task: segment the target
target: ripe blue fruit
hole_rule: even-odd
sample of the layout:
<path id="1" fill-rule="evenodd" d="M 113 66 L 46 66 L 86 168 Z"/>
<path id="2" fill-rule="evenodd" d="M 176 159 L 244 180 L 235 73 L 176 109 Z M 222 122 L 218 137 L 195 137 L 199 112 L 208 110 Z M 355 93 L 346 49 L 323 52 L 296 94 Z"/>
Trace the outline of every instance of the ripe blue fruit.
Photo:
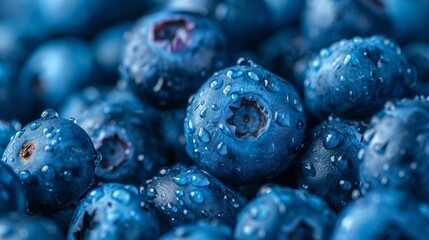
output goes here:
<path id="1" fill-rule="evenodd" d="M 371 124 L 365 132 L 364 137 L 364 148 L 358 153 L 362 161 L 360 173 L 361 187 L 363 192 L 365 193 L 373 189 L 384 188 L 392 188 L 407 189 L 412 191 L 418 196 L 429 202 L 429 175 L 427 174 L 429 170 L 429 153 L 427 152 L 429 135 L 427 128 L 429 125 L 429 99 L 422 97 L 417 97 L 413 99 L 408 99 L 398 100 L 386 103 L 385 108 L 374 116 L 371 120 Z"/>
<path id="2" fill-rule="evenodd" d="M 376 34 L 389 33 L 391 28 L 390 23 L 387 17 L 362 3 L 364 1 L 348 0 L 310 0 L 306 2 L 302 17 L 301 31 L 307 40 L 311 49 L 318 50 L 344 38 L 351 38 L 357 36 L 367 37 Z M 378 1 L 370 1 L 373 2 L 380 2 Z"/>
<path id="3" fill-rule="evenodd" d="M 307 136 L 302 153 L 296 164 L 297 181 L 300 187 L 306 189 L 311 193 L 316 195 L 326 200 L 331 207 L 336 210 L 340 210 L 350 201 L 355 190 L 359 193 L 359 165 L 358 152 L 363 147 L 362 138 L 366 127 L 365 123 L 355 121 L 343 120 L 336 118 L 331 118 L 313 129 Z"/>
<path id="4" fill-rule="evenodd" d="M 199 87 L 208 76 L 225 65 L 228 59 L 228 47 L 226 38 L 221 30 L 211 20 L 188 13 L 161 11 L 144 17 L 138 21 L 133 29 L 127 36 L 121 68 L 122 77 L 127 81 L 133 92 L 143 100 L 162 107 L 172 107 L 185 106 L 187 98 Z"/>
<path id="5" fill-rule="evenodd" d="M 152 212 L 145 208 L 145 204 L 141 195 L 137 187 L 130 185 L 126 185 L 115 183 L 103 184 L 89 192 L 84 199 L 78 206 L 71 221 L 70 228 L 68 234 L 68 239 L 85 240 L 112 239 L 132 240 L 136 239 L 149 240 L 153 240 L 157 238 L 159 234 L 159 224 L 157 218 Z"/>
<path id="6" fill-rule="evenodd" d="M 31 55 L 27 60 L 20 74 L 19 83 L 23 88 L 27 96 L 34 96 L 33 105 L 44 108 L 55 108 L 59 106 L 66 97 L 74 91 L 81 89 L 88 84 L 95 83 L 97 79 L 95 64 L 92 52 L 87 43 L 77 38 L 63 38 L 46 42 L 35 49 Z"/>
<path id="7" fill-rule="evenodd" d="M 48 109 L 41 114 L 41 118 L 32 122 L 16 133 L 11 139 L 2 157 L 2 161 L 12 168 L 14 172 L 20 179 L 25 191 L 29 206 L 29 211 L 33 213 L 43 213 L 56 212 L 78 202 L 81 197 L 94 181 L 94 172 L 96 163 L 100 158 L 91 141 L 87 133 L 75 123 L 73 119 L 68 120 L 59 118 L 58 114 L 55 111 Z"/>
<path id="8" fill-rule="evenodd" d="M 300 98 L 293 87 L 286 81 L 248 60 L 240 59 L 237 66 L 230 67 L 217 72 L 201 87 L 189 104 L 184 125 L 187 151 L 199 167 L 224 180 L 239 183 L 246 183 L 258 181 L 276 176 L 290 165 L 301 146 L 304 135 L 306 120 Z"/>
<path id="9" fill-rule="evenodd" d="M 97 151 L 102 154 L 102 160 L 96 167 L 95 174 L 98 179 L 105 182 L 116 182 L 133 184 L 138 185 L 142 184 L 149 178 L 156 174 L 159 169 L 166 164 L 165 151 L 162 140 L 157 132 L 158 130 L 156 123 L 149 113 L 124 100 L 123 104 L 106 102 L 102 102 L 94 105 L 81 117 L 79 125 L 88 133 L 92 140 Z"/>
<path id="10" fill-rule="evenodd" d="M 62 234 L 58 226 L 51 221 L 42 217 L 36 216 L 31 216 L 22 214 L 12 213 L 8 213 L 10 214 L 1 215 L 0 220 L 0 229 L 3 229 L 0 232 L 0 239 L 5 240 L 33 240 L 37 239 L 50 240 L 60 240 L 65 239 Z"/>
<path id="11" fill-rule="evenodd" d="M 159 171 L 158 175 L 148 180 L 142 191 L 146 197 L 148 203 L 155 211 L 160 221 L 162 228 L 162 232 L 167 231 L 174 227 L 191 223 L 195 223 L 201 220 L 224 223 L 230 226 L 234 226 L 236 216 L 241 209 L 245 204 L 245 200 L 239 195 L 230 189 L 221 182 L 206 172 L 194 166 L 190 167 L 182 165 L 174 165 L 169 168 L 164 168 Z"/>
<path id="12" fill-rule="evenodd" d="M 311 62 L 311 66 L 307 71 L 304 85 L 305 103 L 311 113 L 322 119 L 332 114 L 345 118 L 363 118 L 368 117 L 382 108 L 385 102 L 393 98 L 403 97 L 416 80 L 416 73 L 414 68 L 401 53 L 399 46 L 390 39 L 378 35 L 367 38 L 356 37 L 352 39 L 336 42 L 327 49 L 322 49 L 317 57 Z"/>
<path id="13" fill-rule="evenodd" d="M 16 212 L 20 214 L 24 213 L 27 206 L 23 188 L 14 172 L 6 165 L 1 162 L 0 165 L 0 214 L 11 212 Z"/>
<path id="14" fill-rule="evenodd" d="M 274 186 L 268 188 L 262 189 L 261 195 L 253 200 L 239 213 L 234 235 L 234 239 L 240 240 L 281 239 L 328 239 L 335 221 L 335 214 L 321 198 L 310 194 L 304 190 L 296 190 Z"/>
<path id="15" fill-rule="evenodd" d="M 160 237 L 159 240 L 199 240 L 203 239 L 206 240 L 232 240 L 232 231 L 230 227 L 226 225 L 220 224 L 215 224 L 202 221 L 195 224 L 192 224 L 180 226 L 169 232 Z"/>
<path id="16" fill-rule="evenodd" d="M 388 190 L 377 190 L 353 202 L 342 211 L 339 216 L 331 238 L 333 240 L 348 240 L 371 239 L 415 239 L 422 240 L 426 239 L 429 234 L 429 205 L 413 195 L 412 193 L 406 191 Z M 413 228 L 409 227 L 412 222 Z"/>

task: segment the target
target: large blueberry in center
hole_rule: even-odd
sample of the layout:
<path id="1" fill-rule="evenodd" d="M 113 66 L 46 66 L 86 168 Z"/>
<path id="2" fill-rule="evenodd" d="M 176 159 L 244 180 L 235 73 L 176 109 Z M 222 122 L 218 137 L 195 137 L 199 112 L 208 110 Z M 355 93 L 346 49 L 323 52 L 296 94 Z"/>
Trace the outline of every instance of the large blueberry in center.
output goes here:
<path id="1" fill-rule="evenodd" d="M 301 148 L 305 129 L 306 121 L 299 95 L 289 83 L 261 67 L 246 59 L 239 59 L 236 66 L 229 67 L 215 73 L 194 95 L 189 104 L 184 125 L 184 134 L 186 138 L 186 149 L 188 154 L 198 166 L 219 178 L 234 183 L 253 183 L 274 177 L 287 168 L 292 162 L 296 154 Z"/>
<path id="2" fill-rule="evenodd" d="M 267 118 L 261 110 L 261 108 L 256 101 L 251 101 L 244 99 L 242 99 L 238 107 L 231 105 L 229 109 L 233 115 L 228 119 L 227 118 L 227 123 L 233 133 L 238 137 L 243 138 L 254 137 L 258 137 L 261 132 L 267 124 Z"/>
<path id="3" fill-rule="evenodd" d="M 182 18 L 182 19 L 171 20 L 167 19 L 157 24 L 154 24 L 152 29 L 153 33 L 153 38 L 154 42 L 167 51 L 176 52 L 180 51 L 186 48 L 190 45 L 192 32 L 195 28 L 195 24 L 186 20 Z"/>

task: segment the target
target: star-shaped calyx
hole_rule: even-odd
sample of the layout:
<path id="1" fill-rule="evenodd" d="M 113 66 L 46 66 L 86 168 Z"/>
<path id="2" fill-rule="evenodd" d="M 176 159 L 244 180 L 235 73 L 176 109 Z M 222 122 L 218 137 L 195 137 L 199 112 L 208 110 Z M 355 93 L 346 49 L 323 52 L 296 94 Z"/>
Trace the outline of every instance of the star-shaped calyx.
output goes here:
<path id="1" fill-rule="evenodd" d="M 226 121 L 231 131 L 236 137 L 243 138 L 248 138 L 252 137 L 257 138 L 263 131 L 267 125 L 267 116 L 263 112 L 264 107 L 258 104 L 257 100 L 249 100 L 242 98 L 239 102 L 238 106 L 235 106 L 232 104 L 228 107 L 231 112 L 231 116 Z"/>

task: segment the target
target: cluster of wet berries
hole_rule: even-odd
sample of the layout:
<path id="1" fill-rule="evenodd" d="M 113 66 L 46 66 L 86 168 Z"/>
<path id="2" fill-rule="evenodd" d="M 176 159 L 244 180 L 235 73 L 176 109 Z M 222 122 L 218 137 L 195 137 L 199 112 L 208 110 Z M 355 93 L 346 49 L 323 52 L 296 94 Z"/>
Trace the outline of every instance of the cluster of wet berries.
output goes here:
<path id="1" fill-rule="evenodd" d="M 164 239 L 259 239 L 334 239 L 426 239 L 429 235 L 429 47 L 429 1 L 359 0 L 177 0 L 170 1 L 111 0 L 0 0 L 0 225 L 0 239 L 88 240 Z"/>

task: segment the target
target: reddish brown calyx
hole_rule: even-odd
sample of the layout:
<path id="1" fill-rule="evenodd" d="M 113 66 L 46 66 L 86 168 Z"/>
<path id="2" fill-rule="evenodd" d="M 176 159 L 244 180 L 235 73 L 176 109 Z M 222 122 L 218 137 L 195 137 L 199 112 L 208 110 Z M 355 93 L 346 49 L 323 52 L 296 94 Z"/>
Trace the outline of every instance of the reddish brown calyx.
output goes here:
<path id="1" fill-rule="evenodd" d="M 36 143 L 33 141 L 29 141 L 22 146 L 20 150 L 20 158 L 22 162 L 26 162 L 30 160 L 32 157 L 36 149 Z"/>
<path id="2" fill-rule="evenodd" d="M 185 49 L 190 46 L 191 42 L 191 37 L 192 33 L 195 28 L 195 24 L 186 20 L 182 18 L 180 19 L 170 20 L 166 20 L 156 24 L 153 26 L 152 31 L 153 40 L 157 45 L 166 50 L 172 52 L 176 52 L 181 51 Z"/>

